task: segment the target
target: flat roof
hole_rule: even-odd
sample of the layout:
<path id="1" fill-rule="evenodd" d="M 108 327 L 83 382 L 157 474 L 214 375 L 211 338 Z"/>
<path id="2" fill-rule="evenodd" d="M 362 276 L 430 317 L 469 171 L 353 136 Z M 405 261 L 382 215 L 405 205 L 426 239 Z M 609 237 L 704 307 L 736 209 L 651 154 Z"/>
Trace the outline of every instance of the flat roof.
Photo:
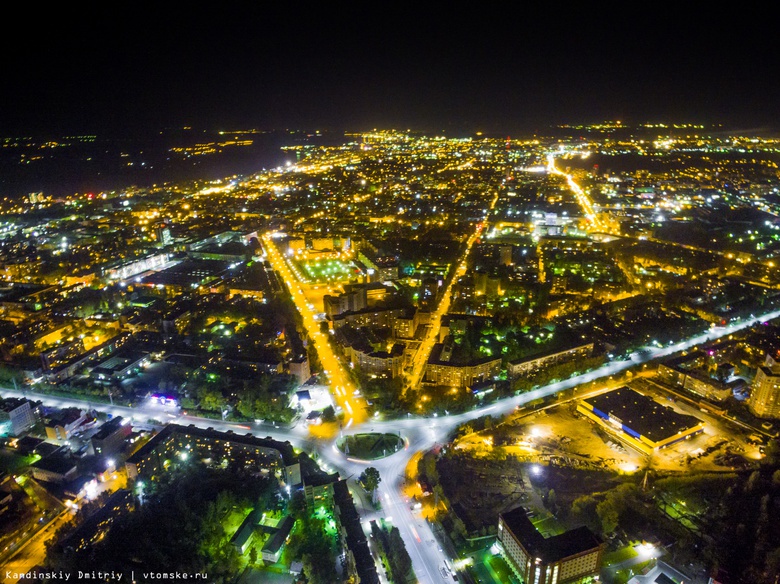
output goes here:
<path id="1" fill-rule="evenodd" d="M 521 506 L 506 513 L 500 514 L 504 524 L 521 543 L 532 556 L 540 558 L 546 563 L 551 563 L 598 548 L 602 545 L 602 540 L 585 526 L 570 530 L 558 535 L 546 538 L 539 532 L 527 516 L 527 510 Z"/>
<path id="2" fill-rule="evenodd" d="M 76 463 L 64 453 L 60 451 L 58 451 L 35 462 L 32 466 L 37 468 L 57 474 L 62 474 L 64 475 L 76 467 Z"/>
<path id="3" fill-rule="evenodd" d="M 141 284 L 154 285 L 179 285 L 181 286 L 202 284 L 214 279 L 226 271 L 230 266 L 230 262 L 221 260 L 209 260 L 189 259 L 161 271 L 153 273 L 143 278 Z"/>
<path id="4" fill-rule="evenodd" d="M 149 355 L 147 352 L 139 351 L 122 351 L 111 356 L 97 365 L 93 371 L 112 373 L 120 371 L 131 365 L 135 364 L 141 361 Z"/>
<path id="5" fill-rule="evenodd" d="M 0 410 L 9 414 L 15 410 L 21 407 L 26 403 L 29 403 L 32 409 L 33 405 L 29 400 L 25 398 L 8 397 L 6 398 L 0 398 Z"/>
<path id="6" fill-rule="evenodd" d="M 118 430 L 125 422 L 123 416 L 117 416 L 108 421 L 106 421 L 92 437 L 93 440 L 103 440 Z"/>
<path id="7" fill-rule="evenodd" d="M 439 365 L 457 368 L 473 367 L 497 361 L 501 361 L 501 357 L 488 356 L 475 358 L 466 362 L 463 362 L 457 359 L 455 361 L 451 360 L 442 361 L 441 357 L 444 347 L 444 343 L 435 343 L 432 349 L 427 363 L 430 365 Z"/>
<path id="8" fill-rule="evenodd" d="M 27 298 L 45 290 L 53 288 L 53 286 L 48 285 L 14 282 L 0 284 L 0 302 L 24 302 L 31 299 Z"/>
<path id="9" fill-rule="evenodd" d="M 628 387 L 624 386 L 612 391 L 584 400 L 596 410 L 621 421 L 624 426 L 655 442 L 660 442 L 680 432 L 698 425 L 702 422 L 696 417 L 676 412 L 672 407 L 664 405 Z"/>
<path id="10" fill-rule="evenodd" d="M 290 466 L 298 461 L 290 441 L 283 442 L 275 440 L 270 437 L 260 438 L 250 434 L 240 435 L 231 431 L 221 432 L 212 428 L 204 429 L 193 425 L 185 426 L 174 424 L 168 424 L 129 458 L 127 462 L 134 463 L 141 459 L 157 448 L 169 437 L 176 434 L 197 438 L 203 438 L 207 440 L 217 440 L 248 445 L 254 447 L 268 448 L 277 450 L 280 454 L 285 465 Z"/>

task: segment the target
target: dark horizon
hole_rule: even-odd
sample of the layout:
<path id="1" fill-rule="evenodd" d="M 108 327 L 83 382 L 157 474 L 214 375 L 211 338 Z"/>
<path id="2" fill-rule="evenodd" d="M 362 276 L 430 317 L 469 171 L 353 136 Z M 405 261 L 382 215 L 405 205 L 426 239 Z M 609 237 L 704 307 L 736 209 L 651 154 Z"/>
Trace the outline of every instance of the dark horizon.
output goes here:
<path id="1" fill-rule="evenodd" d="M 778 53 L 771 45 L 769 22 L 759 11 L 742 10 L 739 14 L 708 13 L 695 16 L 668 9 L 632 16 L 588 9 L 486 7 L 480 11 L 437 10 L 431 7 L 408 9 L 387 5 L 329 10 L 302 5 L 295 8 L 231 7 L 220 13 L 195 9 L 179 12 L 166 8 L 150 13 L 128 10 L 117 15 L 96 11 L 80 15 L 66 27 L 56 13 L 30 16 L 29 27 L 19 26 L 3 40 L 4 91 L 0 101 L 0 135 L 89 133 L 100 134 L 189 126 L 225 131 L 239 128 L 359 131 L 380 128 L 508 133 L 531 132 L 558 124 L 609 121 L 721 124 L 734 128 L 773 127 L 779 115 Z"/>

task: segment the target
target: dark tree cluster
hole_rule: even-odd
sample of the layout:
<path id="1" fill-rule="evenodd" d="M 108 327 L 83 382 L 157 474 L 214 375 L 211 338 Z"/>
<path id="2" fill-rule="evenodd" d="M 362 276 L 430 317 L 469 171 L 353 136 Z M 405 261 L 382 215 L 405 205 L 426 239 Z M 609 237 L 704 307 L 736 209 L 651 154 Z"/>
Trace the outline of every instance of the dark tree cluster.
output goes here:
<path id="1" fill-rule="evenodd" d="M 393 581 L 398 582 L 406 582 L 411 571 L 412 567 L 412 562 L 399 531 L 397 527 L 393 526 L 388 529 L 382 529 L 375 521 L 371 521 L 371 534 L 380 549 L 389 568 Z"/>
<path id="2" fill-rule="evenodd" d="M 80 551 L 65 549 L 55 544 L 47 552 L 46 565 L 52 569 L 70 571 L 114 570 L 126 572 L 142 569 L 149 572 L 206 572 L 212 582 L 233 582 L 240 569 L 239 555 L 223 525 L 226 516 L 235 508 L 273 505 L 275 486 L 268 480 L 245 477 L 239 471 L 209 468 L 201 465 L 191 465 L 163 476 L 161 481 L 148 484 L 142 504 L 128 515 L 117 518 L 103 539 Z"/>
<path id="3" fill-rule="evenodd" d="M 337 581 L 335 564 L 336 560 L 336 537 L 325 529 L 326 520 L 314 514 L 312 509 L 307 508 L 305 500 L 301 494 L 294 497 L 290 505 L 291 514 L 296 520 L 296 527 L 288 545 L 288 551 L 292 557 L 300 557 L 303 565 L 303 571 L 306 576 L 308 584 L 330 584 Z"/>

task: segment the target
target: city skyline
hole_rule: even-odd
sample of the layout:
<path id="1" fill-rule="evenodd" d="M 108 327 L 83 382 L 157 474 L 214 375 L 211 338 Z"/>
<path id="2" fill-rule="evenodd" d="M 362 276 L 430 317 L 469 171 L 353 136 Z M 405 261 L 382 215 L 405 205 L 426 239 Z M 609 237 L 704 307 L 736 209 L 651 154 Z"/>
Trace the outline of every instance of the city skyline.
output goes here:
<path id="1" fill-rule="evenodd" d="M 489 4 L 301 3 L 186 6 L 21 7 L 0 40 L 0 387 L 0 582 L 112 579 L 308 584 L 567 584 L 669 582 L 704 584 L 777 584 L 780 574 L 780 443 L 780 57 L 769 12 L 751 4 L 732 11 L 667 3 L 644 6 Z"/>

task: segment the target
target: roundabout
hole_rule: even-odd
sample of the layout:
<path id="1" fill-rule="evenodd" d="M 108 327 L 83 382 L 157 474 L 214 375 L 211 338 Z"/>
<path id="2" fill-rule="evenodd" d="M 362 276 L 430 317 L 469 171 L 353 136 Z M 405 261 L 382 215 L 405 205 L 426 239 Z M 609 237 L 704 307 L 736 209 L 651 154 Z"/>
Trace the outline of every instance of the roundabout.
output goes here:
<path id="1" fill-rule="evenodd" d="M 378 433 L 371 432 L 346 435 L 336 441 L 336 448 L 347 457 L 364 460 L 376 460 L 384 458 L 397 452 L 405 446 L 404 440 L 398 434 L 388 433 Z"/>

